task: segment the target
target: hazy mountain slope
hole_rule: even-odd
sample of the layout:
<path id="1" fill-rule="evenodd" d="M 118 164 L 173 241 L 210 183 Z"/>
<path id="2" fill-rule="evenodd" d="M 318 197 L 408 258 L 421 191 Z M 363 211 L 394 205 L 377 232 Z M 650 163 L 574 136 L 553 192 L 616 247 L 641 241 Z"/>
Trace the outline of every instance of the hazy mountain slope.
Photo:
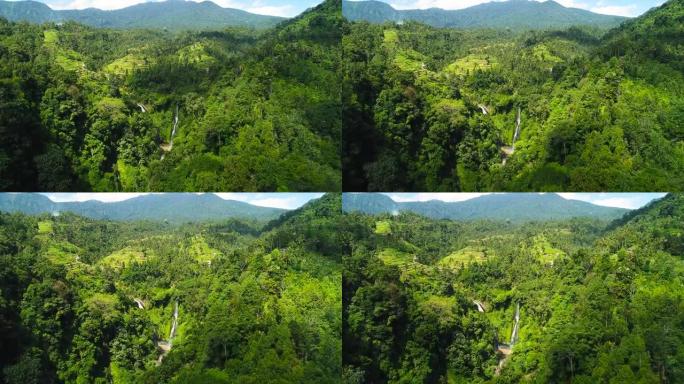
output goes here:
<path id="1" fill-rule="evenodd" d="M 555 194 L 492 194 L 460 202 L 446 202 L 435 200 L 423 202 L 407 202 L 397 203 L 385 195 L 377 194 L 345 194 L 343 206 L 345 211 L 359 211 L 370 214 L 389 213 L 396 211 L 409 211 L 433 218 L 442 218 L 458 220 L 495 219 L 516 221 L 539 220 L 554 220 L 575 217 L 590 217 L 604 219 L 614 219 L 620 217 L 629 210 L 625 209 L 606 207 L 575 200 L 567 200 Z"/>
<path id="2" fill-rule="evenodd" d="M 376 23 L 391 21 L 395 22 L 409 20 L 417 21 L 438 27 L 471 28 L 500 28 L 525 29 L 563 28 L 575 25 L 588 25 L 608 28 L 616 26 L 627 19 L 623 17 L 598 14 L 575 8 L 567 8 L 554 1 L 541 2 L 524 0 L 513 0 L 502 2 L 490 2 L 459 10 L 446 10 L 437 8 L 404 10 L 396 10 L 386 3 L 375 1 L 343 1 L 343 14 L 350 20 L 364 20 Z"/>
<path id="3" fill-rule="evenodd" d="M 81 10 L 53 10 L 42 3 L 31 1 L 22 1 L 16 2 L 0 1 L 0 16 L 13 21 L 23 20 L 38 23 L 61 21 L 74 21 L 96 27 L 121 28 L 146 28 L 180 30 L 195 29 L 219 29 L 231 26 L 240 26 L 258 28 L 268 28 L 285 19 L 278 17 L 253 14 L 239 9 L 223 8 L 212 2 L 208 1 L 197 3 L 192 1 L 177 0 L 143 3 L 116 10 L 108 11 L 92 8 Z"/>
<path id="4" fill-rule="evenodd" d="M 41 23 L 53 21 L 60 21 L 61 19 L 58 13 L 45 4 L 37 1 L 0 1 L 0 16 L 7 18 L 8 20 L 19 21 L 26 21 L 36 23 Z"/>
<path id="5" fill-rule="evenodd" d="M 34 214 L 62 212 L 70 212 L 87 217 L 97 219 L 124 220 L 148 220 L 159 221 L 166 220 L 174 222 L 216 220 L 231 218 L 243 218 L 263 220 L 274 219 L 286 210 L 255 206 L 242 202 L 223 199 L 213 194 L 160 194 L 146 195 L 119 202 L 107 203 L 96 201 L 56 203 L 45 196 L 40 194 L 0 194 L 0 211 Z"/>

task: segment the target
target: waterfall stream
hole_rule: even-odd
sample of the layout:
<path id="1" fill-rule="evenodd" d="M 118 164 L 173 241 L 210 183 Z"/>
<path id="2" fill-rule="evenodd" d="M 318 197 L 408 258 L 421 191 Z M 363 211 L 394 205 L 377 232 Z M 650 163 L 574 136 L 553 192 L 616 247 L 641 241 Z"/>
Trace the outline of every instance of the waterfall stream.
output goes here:
<path id="1" fill-rule="evenodd" d="M 176 301 L 175 304 L 173 317 L 171 331 L 170 329 L 169 337 L 167 341 L 158 341 L 157 346 L 161 349 L 161 353 L 159 356 L 157 361 L 157 365 L 160 365 L 165 356 L 169 353 L 173 345 L 173 340 L 176 334 L 178 319 L 178 310 L 179 308 L 178 301 Z"/>
<path id="2" fill-rule="evenodd" d="M 516 126 L 513 138 L 512 147 L 512 151 L 516 150 L 515 149 L 515 142 L 518 140 L 520 132 L 521 124 L 521 111 L 520 106 L 518 109 L 516 121 Z"/>
<path id="3" fill-rule="evenodd" d="M 179 122 L 179 108 L 177 103 L 176 107 L 173 127 L 170 139 L 169 144 L 162 144 L 161 147 L 164 153 L 162 155 L 160 160 L 164 160 L 166 153 L 171 151 L 173 148 L 173 141 L 175 137 L 177 130 Z"/>

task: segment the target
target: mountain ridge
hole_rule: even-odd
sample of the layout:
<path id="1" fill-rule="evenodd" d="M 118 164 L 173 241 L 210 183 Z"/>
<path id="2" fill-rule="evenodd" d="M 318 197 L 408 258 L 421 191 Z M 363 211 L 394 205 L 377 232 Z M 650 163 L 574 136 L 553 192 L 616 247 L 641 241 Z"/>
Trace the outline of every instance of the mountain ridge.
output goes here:
<path id="1" fill-rule="evenodd" d="M 239 201 L 223 199 L 215 194 L 183 194 L 169 193 L 144 195 L 117 202 L 103 202 L 95 200 L 91 200 L 80 202 L 56 202 L 44 195 L 36 193 L 8 193 L 0 195 L 0 211 L 9 212 L 19 212 L 32 215 L 68 212 L 94 219 L 106 219 L 118 221 L 131 221 L 140 220 L 182 222 L 189 222 L 208 221 L 235 218 L 266 220 L 275 219 L 288 210 L 276 208 L 262 207 Z M 169 210 L 169 206 L 173 206 L 173 210 Z"/>
<path id="2" fill-rule="evenodd" d="M 113 10 L 103 10 L 96 8 L 55 10 L 43 3 L 31 0 L 19 1 L 12 1 L 0 0 L 0 17 L 4 17 L 11 21 L 24 21 L 41 24 L 48 22 L 61 22 L 72 21 L 95 27 L 120 29 L 137 28 L 164 29 L 174 30 L 217 29 L 237 26 L 241 27 L 262 28 L 272 27 L 286 19 L 281 17 L 255 14 L 243 10 L 232 8 L 224 8 L 210 1 L 197 2 L 181 0 L 168 0 L 160 2 L 147 2 Z"/>
<path id="3" fill-rule="evenodd" d="M 618 16 L 598 14 L 586 10 L 575 8 L 567 8 L 552 0 L 541 2 L 530 0 L 512 0 L 501 2 L 489 2 L 458 10 L 447 10 L 439 8 L 398 10 L 386 3 L 374 0 L 362 1 L 349 1 L 345 0 L 342 7 L 344 16 L 351 21 L 358 21 L 362 20 L 374 23 L 413 21 L 421 22 L 436 27 L 460 28 L 531 29 L 564 28 L 576 25 L 586 25 L 607 28 L 615 27 L 629 18 Z"/>
<path id="4" fill-rule="evenodd" d="M 490 194 L 458 202 L 446 202 L 439 200 L 433 200 L 421 202 L 396 202 L 388 196 L 383 194 L 358 194 L 346 193 L 343 197 L 343 211 L 348 212 L 356 211 L 374 215 L 389 213 L 394 214 L 407 211 L 437 219 L 464 220 L 495 219 L 495 220 L 526 221 L 541 220 L 539 221 L 566 219 L 576 217 L 588 217 L 601 219 L 614 220 L 619 218 L 629 211 L 628 209 L 601 206 L 578 200 L 567 200 L 556 194 Z"/>

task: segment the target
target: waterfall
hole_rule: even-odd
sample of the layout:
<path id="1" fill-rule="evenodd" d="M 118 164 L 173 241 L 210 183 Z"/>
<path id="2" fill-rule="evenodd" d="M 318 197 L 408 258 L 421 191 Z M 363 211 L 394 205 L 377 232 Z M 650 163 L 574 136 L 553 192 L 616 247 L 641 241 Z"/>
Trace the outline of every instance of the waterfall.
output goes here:
<path id="1" fill-rule="evenodd" d="M 179 122 L 179 108 L 177 103 L 176 108 L 174 120 L 174 123 L 169 143 L 166 147 L 166 145 L 161 145 L 161 147 L 164 152 L 163 154 L 162 152 L 161 160 L 164 160 L 166 153 L 166 152 L 170 152 L 173 148 L 173 141 L 177 131 L 177 129 Z"/>
<path id="2" fill-rule="evenodd" d="M 173 318 L 172 326 L 169 337 L 169 345 L 172 345 L 173 339 L 175 336 L 177 326 L 178 316 L 178 301 L 176 301 L 175 306 Z"/>
<path id="3" fill-rule="evenodd" d="M 176 108 L 174 122 L 174 124 L 172 132 L 170 142 L 172 146 L 173 144 L 173 140 L 176 134 L 177 128 L 179 121 L 178 114 L 179 108 L 178 110 L 178 105 L 177 103 Z M 519 121 L 519 117 L 518 115 L 518 119 Z"/>
<path id="4" fill-rule="evenodd" d="M 481 302 L 477 301 L 478 300 L 473 300 L 473 303 L 477 306 L 478 312 L 485 312 L 484 308 Z"/>
<path id="5" fill-rule="evenodd" d="M 134 301 L 137 305 L 139 309 L 144 309 L 144 305 L 142 301 L 142 300 L 135 298 L 134 297 Z"/>
<path id="6" fill-rule="evenodd" d="M 176 301 L 175 304 L 172 325 L 169 336 L 168 341 L 161 341 L 157 342 L 157 346 L 161 349 L 161 353 L 158 358 L 156 364 L 159 365 L 161 364 L 164 358 L 170 351 L 173 345 L 173 340 L 175 336 L 177 327 L 178 319 L 178 301 Z"/>
<path id="7" fill-rule="evenodd" d="M 518 336 L 519 322 L 520 316 L 519 312 L 520 308 L 520 304 L 518 303 L 517 305 L 515 317 L 515 322 L 511 336 L 510 342 L 511 350 L 517 341 Z"/>
<path id="8" fill-rule="evenodd" d="M 516 126 L 513 139 L 512 146 L 514 152 L 515 149 L 515 142 L 518 140 L 520 132 L 521 122 L 521 111 L 520 106 L 518 109 L 516 121 Z"/>

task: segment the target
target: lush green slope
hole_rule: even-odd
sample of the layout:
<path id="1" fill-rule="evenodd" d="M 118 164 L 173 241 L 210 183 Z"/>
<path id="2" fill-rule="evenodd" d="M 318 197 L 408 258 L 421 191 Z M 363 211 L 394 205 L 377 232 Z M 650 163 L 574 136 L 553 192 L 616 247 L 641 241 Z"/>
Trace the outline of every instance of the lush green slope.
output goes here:
<path id="1" fill-rule="evenodd" d="M 53 10 L 43 3 L 32 1 L 0 1 L 0 16 L 12 21 L 26 21 L 40 24 L 48 22 L 59 22 L 72 21 L 95 27 L 114 28 L 141 28 L 179 30 L 190 30 L 219 29 L 234 26 L 257 28 L 265 28 L 274 26 L 285 18 L 253 14 L 237 9 L 223 8 L 210 1 L 198 2 L 179 0 L 168 0 L 161 2 L 153 2 L 143 3 L 111 11 L 90 8 L 82 10 Z"/>
<path id="2" fill-rule="evenodd" d="M 681 23 L 676 22 L 682 1 L 672 1 L 603 36 L 594 30 L 573 28 L 560 31 L 515 33 L 502 31 L 473 31 L 433 28 L 413 23 L 398 26 L 349 23 L 342 42 L 345 55 L 344 84 L 344 190 L 519 191 L 680 190 L 684 184 L 684 144 L 680 122 L 684 105 L 684 74 L 681 67 Z M 514 143 L 518 115 L 520 129 Z"/>
<path id="3" fill-rule="evenodd" d="M 371 214 L 389 214 L 406 211 L 416 213 L 430 218 L 458 220 L 478 220 L 487 219 L 516 221 L 551 220 L 569 219 L 576 217 L 582 217 L 609 220 L 619 218 L 629 211 L 627 209 L 600 206 L 577 200 L 567 200 L 555 194 L 497 194 L 487 195 L 460 202 L 445 202 L 437 200 L 421 202 L 395 202 L 389 197 L 385 195 L 372 193 L 346 193 L 343 197 L 343 209 L 347 212 L 361 212 Z"/>
<path id="4" fill-rule="evenodd" d="M 339 87 L 331 86 L 338 83 L 340 20 L 339 2 L 329 1 L 264 33 L 237 29 L 176 34 L 141 30 L 119 31 L 95 29 L 71 23 L 40 26 L 0 21 L 0 129 L 4 138 L 0 147 L 0 189 L 39 191 L 86 190 L 109 191 L 310 191 L 341 190 L 339 149 L 341 130 Z"/>
<path id="5" fill-rule="evenodd" d="M 159 223 L 93 221 L 69 214 L 58 217 L 0 214 L 0 344 L 0 382 L 9 384 L 30 383 L 272 383 L 274 378 L 283 383 L 339 383 L 341 374 L 341 249 L 339 241 L 327 242 L 344 233 L 323 228 L 340 228 L 340 197 L 332 195 L 313 202 L 299 212 L 304 215 L 311 211 L 331 213 L 305 221 L 292 220 L 264 231 L 242 221 L 174 227 Z M 329 244 L 324 253 L 318 250 L 319 244 Z M 178 316 L 174 333 L 173 326 L 176 307 Z"/>
<path id="6" fill-rule="evenodd" d="M 342 7 L 345 18 L 352 21 L 367 21 L 375 23 L 413 21 L 424 23 L 436 27 L 461 28 L 541 29 L 552 28 L 563 28 L 582 25 L 606 28 L 615 27 L 627 19 L 623 17 L 598 14 L 575 8 L 567 8 L 552 0 L 543 2 L 524 0 L 510 0 L 502 2 L 490 2 L 458 10 L 446 10 L 438 8 L 403 10 L 396 10 L 383 1 L 343 1 Z"/>
<path id="7" fill-rule="evenodd" d="M 343 316 L 344 376 L 347 382 L 399 383 L 408 382 L 441 383 L 681 383 L 684 346 L 683 246 L 684 195 L 670 195 L 621 221 L 612 224 L 582 219 L 519 225 L 502 222 L 456 222 L 432 220 L 410 214 L 372 216 L 348 214 L 348 222 L 356 224 L 355 237 L 350 241 L 353 252 L 344 258 Z M 517 340 L 510 346 L 518 304 L 519 316 Z"/>
<path id="8" fill-rule="evenodd" d="M 177 223 L 214 221 L 232 218 L 264 221 L 277 218 L 286 211 L 282 209 L 256 206 L 233 200 L 225 200 L 213 194 L 196 195 L 192 194 L 155 194 L 136 197 L 123 201 L 106 203 L 94 200 L 83 202 L 54 202 L 47 197 L 39 194 L 8 194 L 0 194 L 0 211 L 7 212 L 19 212 L 29 214 L 57 214 L 69 212 L 93 219 L 135 221 L 133 220 L 165 221 Z"/>

